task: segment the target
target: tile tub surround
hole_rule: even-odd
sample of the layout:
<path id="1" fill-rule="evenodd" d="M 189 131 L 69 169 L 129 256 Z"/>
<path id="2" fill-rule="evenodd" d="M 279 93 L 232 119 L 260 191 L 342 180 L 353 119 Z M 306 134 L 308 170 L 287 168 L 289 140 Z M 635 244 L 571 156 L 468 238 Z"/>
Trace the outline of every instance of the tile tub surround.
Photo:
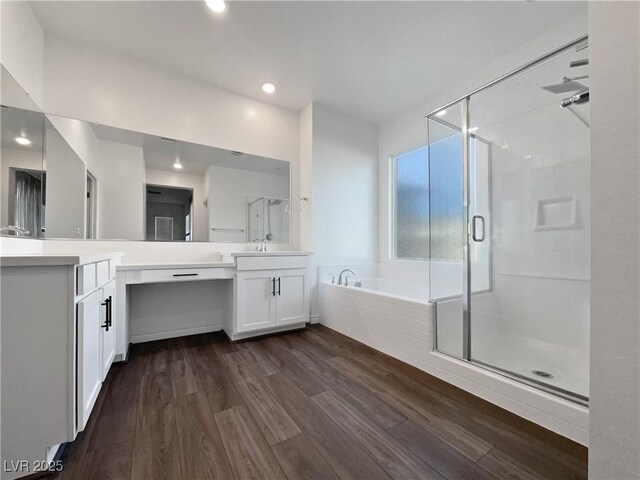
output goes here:
<path id="1" fill-rule="evenodd" d="M 321 323 L 330 328 L 424 371 L 503 408 L 584 445 L 588 445 L 588 409 L 527 386 L 515 381 L 434 351 L 434 307 L 429 303 L 405 300 L 323 282 L 320 286 L 320 299 L 322 312 Z"/>

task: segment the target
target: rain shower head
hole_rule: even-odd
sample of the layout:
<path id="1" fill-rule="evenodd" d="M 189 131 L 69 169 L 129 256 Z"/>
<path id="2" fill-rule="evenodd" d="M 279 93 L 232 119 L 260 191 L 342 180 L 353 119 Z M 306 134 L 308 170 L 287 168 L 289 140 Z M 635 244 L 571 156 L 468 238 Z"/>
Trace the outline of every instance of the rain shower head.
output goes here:
<path id="1" fill-rule="evenodd" d="M 587 87 L 583 84 L 577 81 L 578 80 L 584 79 L 589 77 L 585 75 L 586 76 L 574 77 L 563 77 L 562 83 L 544 86 L 541 88 L 555 94 L 572 92 L 579 91 L 586 89 Z"/>
<path id="2" fill-rule="evenodd" d="M 273 199 L 268 201 L 269 205 L 280 205 L 282 202 L 282 200 L 278 199 Z"/>

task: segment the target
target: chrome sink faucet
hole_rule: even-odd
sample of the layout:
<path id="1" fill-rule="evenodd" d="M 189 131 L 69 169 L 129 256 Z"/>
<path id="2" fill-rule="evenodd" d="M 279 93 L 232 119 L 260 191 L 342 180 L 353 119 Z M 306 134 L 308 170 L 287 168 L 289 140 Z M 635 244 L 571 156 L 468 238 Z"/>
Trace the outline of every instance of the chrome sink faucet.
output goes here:
<path id="1" fill-rule="evenodd" d="M 4 225 L 0 227 L 0 231 L 14 232 L 16 237 L 17 236 L 26 236 L 30 234 L 30 231 L 26 229 L 16 226 L 8 225 Z"/>
<path id="2" fill-rule="evenodd" d="M 350 269 L 344 269 L 344 270 L 340 272 L 338 279 L 338 285 L 343 285 L 343 274 L 346 272 L 348 272 L 354 275 L 356 275 L 358 274 L 354 271 Z M 344 285 L 347 285 L 348 279 L 348 275 L 345 279 L 346 281 Z"/>
<path id="3" fill-rule="evenodd" d="M 255 246 L 256 252 L 267 253 L 267 240 L 265 239 L 255 239 L 254 238 L 253 243 L 256 244 L 256 248 Z"/>

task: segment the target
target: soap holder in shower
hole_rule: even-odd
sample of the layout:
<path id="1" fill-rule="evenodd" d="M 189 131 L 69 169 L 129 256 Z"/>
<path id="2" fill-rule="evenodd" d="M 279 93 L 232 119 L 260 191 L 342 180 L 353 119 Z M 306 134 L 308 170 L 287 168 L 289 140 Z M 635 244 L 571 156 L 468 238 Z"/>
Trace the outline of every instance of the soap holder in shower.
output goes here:
<path id="1" fill-rule="evenodd" d="M 577 221 L 577 202 L 575 196 L 568 196 L 564 197 L 560 197 L 544 199 L 537 202 L 535 214 L 535 231 L 547 231 L 573 229 L 578 228 Z"/>

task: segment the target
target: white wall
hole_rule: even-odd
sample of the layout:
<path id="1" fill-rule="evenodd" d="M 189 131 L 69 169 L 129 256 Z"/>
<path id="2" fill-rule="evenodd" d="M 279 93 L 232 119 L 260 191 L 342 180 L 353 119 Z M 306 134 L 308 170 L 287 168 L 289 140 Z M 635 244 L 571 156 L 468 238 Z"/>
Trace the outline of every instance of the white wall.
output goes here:
<path id="1" fill-rule="evenodd" d="M 299 162 L 300 180 L 300 197 L 311 199 L 313 195 L 313 171 L 312 167 L 313 159 L 313 103 L 311 103 L 304 108 L 300 114 L 300 158 Z M 300 202 L 299 209 L 300 250 L 305 251 L 311 251 L 313 248 L 313 214 L 310 202 Z"/>
<path id="2" fill-rule="evenodd" d="M 593 479 L 640 479 L 640 304 L 640 264 L 639 251 L 640 209 L 639 205 L 640 147 L 638 137 L 640 129 L 640 31 L 640 4 L 636 2 L 589 2 L 591 101 L 591 190 L 592 199 L 591 378 L 589 476 Z"/>
<path id="3" fill-rule="evenodd" d="M 27 2 L 2 2 L 0 4 L 0 61 L 14 78 L 30 95 L 33 101 L 40 107 L 43 102 L 44 33 Z M 42 242 L 34 239 L 18 239 L 3 237 L 0 241 L 0 254 L 32 254 L 42 252 Z"/>
<path id="4" fill-rule="evenodd" d="M 38 106 L 42 107 L 43 103 L 44 36 L 44 32 L 32 11 L 27 1 L 2 1 L 0 5 L 0 30 L 1 34 L 0 61 L 14 78 L 24 89 Z"/>
<path id="5" fill-rule="evenodd" d="M 51 122 L 55 128 L 64 138 L 74 151 L 81 159 L 85 163 L 86 167 L 94 176 L 98 176 L 99 164 L 99 159 L 98 155 L 99 147 L 99 140 L 95 134 L 91 124 L 73 119 L 50 115 L 46 115 L 47 120 Z"/>
<path id="6" fill-rule="evenodd" d="M 313 246 L 311 292 L 311 315 L 320 315 L 316 272 L 319 265 L 338 263 L 376 263 L 378 248 L 377 234 L 378 230 L 378 130 L 377 126 L 346 115 L 314 102 L 312 110 L 312 190 Z"/>
<path id="7" fill-rule="evenodd" d="M 379 258 L 381 262 L 389 262 L 389 199 L 389 160 L 391 156 L 411 150 L 427 143 L 425 115 L 447 103 L 454 100 L 508 72 L 544 54 L 585 34 L 587 30 L 587 19 L 583 13 L 570 19 L 559 28 L 545 33 L 537 39 L 519 48 L 472 74 L 460 79 L 460 81 L 432 97 L 422 105 L 408 112 L 403 112 L 379 125 L 379 157 L 380 161 L 379 190 L 381 194 L 379 200 L 379 239 Z"/>
<path id="8" fill-rule="evenodd" d="M 193 192 L 193 209 L 194 215 L 193 222 L 194 226 L 193 241 L 207 241 L 207 210 L 204 204 L 206 198 L 205 189 L 205 180 L 206 174 L 201 176 L 146 168 L 146 184 L 175 187 L 191 189 Z"/>
<path id="9" fill-rule="evenodd" d="M 215 166 L 210 166 L 208 170 L 209 180 L 208 211 L 210 228 L 235 229 L 245 231 L 209 231 L 209 238 L 213 241 L 223 242 L 230 241 L 240 243 L 246 240 L 247 218 L 247 201 L 249 197 L 256 199 L 260 197 L 289 198 L 289 177 L 245 170 L 227 168 Z M 278 220 L 274 218 L 274 223 Z"/>
<path id="10" fill-rule="evenodd" d="M 111 239 L 144 240 L 145 236 L 145 219 L 144 215 L 145 195 L 145 166 L 142 148 L 106 141 L 100 141 L 99 155 L 98 192 L 98 238 Z"/>
<path id="11" fill-rule="evenodd" d="M 83 239 L 85 235 L 86 185 L 86 166 L 60 134 L 55 129 L 47 128 L 45 135 L 46 143 L 45 150 L 46 196 L 45 238 L 76 238 Z"/>
<path id="12" fill-rule="evenodd" d="M 45 48 L 45 111 L 53 114 L 96 122 L 115 127 L 273 158 L 291 161 L 291 198 L 295 200 L 299 197 L 299 117 L 298 113 L 218 89 L 197 81 L 129 59 L 86 48 L 47 36 Z M 292 244 L 298 245 L 298 210 L 294 207 Z"/>

